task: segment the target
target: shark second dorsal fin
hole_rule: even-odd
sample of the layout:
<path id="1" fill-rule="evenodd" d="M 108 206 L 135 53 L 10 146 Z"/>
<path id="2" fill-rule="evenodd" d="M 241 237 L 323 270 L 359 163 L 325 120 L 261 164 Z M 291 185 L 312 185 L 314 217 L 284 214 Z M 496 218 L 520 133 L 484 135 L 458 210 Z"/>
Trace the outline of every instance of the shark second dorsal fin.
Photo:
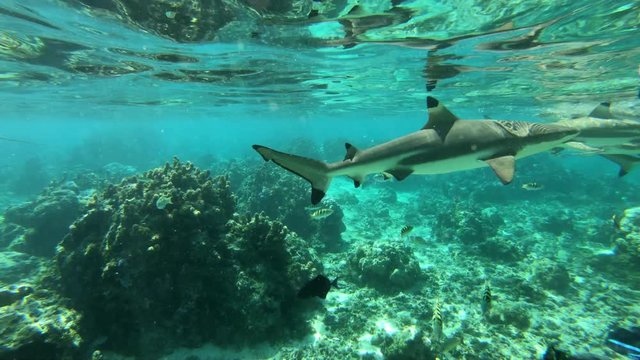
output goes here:
<path id="1" fill-rule="evenodd" d="M 427 100 L 427 107 L 429 114 L 429 120 L 422 129 L 432 129 L 436 131 L 442 140 L 444 140 L 455 122 L 459 119 L 452 113 L 441 103 L 436 99 L 428 95 Z"/>
<path id="2" fill-rule="evenodd" d="M 613 119 L 613 117 L 610 111 L 610 103 L 608 102 L 602 102 L 602 103 L 595 107 L 589 115 L 589 117 L 591 117 L 603 119 Z"/>
<path id="3" fill-rule="evenodd" d="M 344 160 L 353 160 L 354 157 L 358 154 L 359 150 L 354 146 L 349 143 L 345 143 L 345 146 L 346 152 Z"/>
<path id="4" fill-rule="evenodd" d="M 484 160 L 490 166 L 501 181 L 505 185 L 510 183 L 513 179 L 515 171 L 515 157 L 512 155 L 507 155 Z"/>

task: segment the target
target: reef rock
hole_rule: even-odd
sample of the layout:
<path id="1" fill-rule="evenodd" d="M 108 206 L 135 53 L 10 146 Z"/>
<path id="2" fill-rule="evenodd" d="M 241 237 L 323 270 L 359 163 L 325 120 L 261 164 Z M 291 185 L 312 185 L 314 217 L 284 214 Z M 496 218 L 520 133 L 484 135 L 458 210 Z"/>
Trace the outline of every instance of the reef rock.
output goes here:
<path id="1" fill-rule="evenodd" d="M 0 289 L 0 359 L 70 359 L 79 358 L 79 352 L 82 340 L 78 332 L 80 316 L 77 312 L 65 306 L 64 301 L 54 293 L 47 291 L 34 291 L 30 286 L 23 285 L 10 288 Z"/>
<path id="2" fill-rule="evenodd" d="M 537 283 L 546 289 L 555 291 L 562 294 L 567 292 L 570 288 L 572 279 L 567 268 L 563 265 L 547 259 L 539 259 L 534 266 L 534 277 Z"/>
<path id="3" fill-rule="evenodd" d="M 64 292 L 83 315 L 85 327 L 92 338 L 107 338 L 102 350 L 117 349 L 134 355 L 154 357 L 171 347 L 200 345 L 207 341 L 222 346 L 280 339 L 295 334 L 304 335 L 306 327 L 300 302 L 295 297 L 298 287 L 322 269 L 318 260 L 302 240 L 280 223 L 261 215 L 246 217 L 235 215 L 235 198 L 226 177 L 210 178 L 209 173 L 175 159 L 173 163 L 138 176 L 127 178 L 119 186 L 110 186 L 91 201 L 87 213 L 75 222 L 59 247 L 57 261 L 61 274 Z M 157 206 L 161 198 L 170 198 L 162 206 Z"/>
<path id="4" fill-rule="evenodd" d="M 374 247 L 368 245 L 358 247 L 354 253 L 350 256 L 349 263 L 352 275 L 356 278 L 356 281 L 385 293 L 391 293 L 410 289 L 425 276 L 419 266 L 419 262 L 413 253 L 411 248 L 407 246 L 398 244 L 381 244 Z"/>
<path id="5" fill-rule="evenodd" d="M 287 173 L 283 174 L 281 170 L 268 164 L 260 164 L 256 168 L 252 167 L 250 173 L 246 173 L 241 184 L 237 190 L 239 207 L 247 213 L 258 213 L 263 212 L 271 218 L 278 220 L 320 249 L 330 251 L 340 250 L 344 246 L 341 235 L 346 228 L 343 222 L 343 213 L 338 203 L 327 198 L 320 204 L 321 208 L 327 208 L 332 210 L 331 215 L 321 219 L 315 219 L 310 215 L 317 208 L 309 208 L 310 202 L 310 191 L 308 182 L 296 176 Z"/>
<path id="6" fill-rule="evenodd" d="M 615 240 L 616 250 L 618 257 L 615 261 L 608 261 L 614 265 L 612 271 L 619 272 L 624 276 L 634 276 L 634 272 L 629 269 L 640 269 L 640 207 L 626 209 L 618 221 L 618 228 L 620 232 Z M 624 271 L 619 270 L 624 269 Z"/>
<path id="7" fill-rule="evenodd" d="M 481 211 L 475 207 L 459 202 L 454 204 L 452 209 L 447 208 L 437 216 L 434 232 L 438 240 L 445 242 L 456 240 L 466 244 L 473 244 L 483 241 L 492 236 L 496 235 L 499 228 L 504 222 L 500 216 L 496 213 L 490 213 L 486 211 Z"/>
<path id="8" fill-rule="evenodd" d="M 41 256 L 53 256 L 55 252 L 55 247 L 68 232 L 69 225 L 80 215 L 81 205 L 78 199 L 78 187 L 72 182 L 56 185 L 52 185 L 46 189 L 34 201 L 7 209 L 4 216 L 6 223 L 18 225 L 24 228 L 23 235 L 24 243 L 16 249 L 31 254 Z M 13 235 L 17 236 L 21 231 L 17 229 L 8 227 Z"/>

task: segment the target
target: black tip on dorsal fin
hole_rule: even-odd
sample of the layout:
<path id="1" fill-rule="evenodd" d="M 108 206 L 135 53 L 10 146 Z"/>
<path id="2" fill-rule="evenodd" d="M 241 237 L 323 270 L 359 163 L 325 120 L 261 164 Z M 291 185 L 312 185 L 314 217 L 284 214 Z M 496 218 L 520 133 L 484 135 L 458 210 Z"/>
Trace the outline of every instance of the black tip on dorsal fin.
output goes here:
<path id="1" fill-rule="evenodd" d="M 349 143 L 345 143 L 346 154 L 344 160 L 353 160 L 354 156 L 357 155 L 358 151 L 358 150 L 356 147 Z"/>
<path id="2" fill-rule="evenodd" d="M 354 5 L 351 9 L 347 14 L 348 15 L 355 16 L 362 15 L 363 13 L 362 7 L 359 5 Z"/>
<path id="3" fill-rule="evenodd" d="M 609 102 L 603 102 L 596 106 L 593 110 L 589 115 L 589 117 L 591 117 L 603 119 L 613 119 L 613 117 L 610 111 L 610 107 L 611 103 Z"/>
<path id="4" fill-rule="evenodd" d="M 436 131 L 443 141 L 453 125 L 459 118 L 452 113 L 441 103 L 435 97 L 427 96 L 427 107 L 429 114 L 429 120 L 422 129 L 432 129 Z"/>

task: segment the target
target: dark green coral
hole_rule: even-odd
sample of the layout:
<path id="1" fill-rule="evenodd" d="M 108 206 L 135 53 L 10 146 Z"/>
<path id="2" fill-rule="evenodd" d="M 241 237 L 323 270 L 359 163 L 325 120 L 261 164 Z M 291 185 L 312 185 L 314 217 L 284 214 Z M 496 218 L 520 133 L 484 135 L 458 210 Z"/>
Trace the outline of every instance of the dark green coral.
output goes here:
<path id="1" fill-rule="evenodd" d="M 304 313 L 295 299 L 296 289 L 306 280 L 322 269 L 319 261 L 298 237 L 281 224 L 260 215 L 244 217 L 235 214 L 235 200 L 226 177 L 210 178 L 209 173 L 198 169 L 191 164 L 175 160 L 172 164 L 123 180 L 121 184 L 109 187 L 90 202 L 88 212 L 71 226 L 71 230 L 60 246 L 57 257 L 65 292 L 85 317 L 85 324 L 94 336 L 107 336 L 106 347 L 120 348 L 135 354 L 160 352 L 170 346 L 194 346 L 209 341 L 222 345 L 281 339 L 305 328 Z M 169 196 L 172 201 L 163 208 L 157 206 L 158 198 Z"/>

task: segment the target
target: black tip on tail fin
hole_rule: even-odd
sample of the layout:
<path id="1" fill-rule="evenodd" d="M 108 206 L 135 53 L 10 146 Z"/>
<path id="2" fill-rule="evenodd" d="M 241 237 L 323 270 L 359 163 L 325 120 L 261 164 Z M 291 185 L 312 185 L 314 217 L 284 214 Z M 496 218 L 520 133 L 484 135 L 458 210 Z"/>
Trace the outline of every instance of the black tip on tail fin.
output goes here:
<path id="1" fill-rule="evenodd" d="M 429 96 L 427 98 L 427 108 L 429 109 L 437 107 L 439 105 L 439 101 L 433 97 Z"/>
<path id="2" fill-rule="evenodd" d="M 623 177 L 628 174 L 628 170 L 624 169 L 626 168 L 620 167 L 618 174 L 618 177 Z"/>
<path id="3" fill-rule="evenodd" d="M 337 289 L 341 289 L 340 288 L 338 284 L 338 281 L 339 277 L 337 277 L 331 282 L 331 286 Z"/>
<path id="4" fill-rule="evenodd" d="M 252 148 L 258 152 L 265 161 L 269 161 L 269 160 L 263 153 L 264 149 L 267 149 L 263 146 L 254 144 L 253 146 L 252 144 Z"/>
<path id="5" fill-rule="evenodd" d="M 321 190 L 314 188 L 312 188 L 312 192 L 311 199 L 312 204 L 315 205 L 319 203 L 323 198 L 325 196 L 325 192 Z"/>

